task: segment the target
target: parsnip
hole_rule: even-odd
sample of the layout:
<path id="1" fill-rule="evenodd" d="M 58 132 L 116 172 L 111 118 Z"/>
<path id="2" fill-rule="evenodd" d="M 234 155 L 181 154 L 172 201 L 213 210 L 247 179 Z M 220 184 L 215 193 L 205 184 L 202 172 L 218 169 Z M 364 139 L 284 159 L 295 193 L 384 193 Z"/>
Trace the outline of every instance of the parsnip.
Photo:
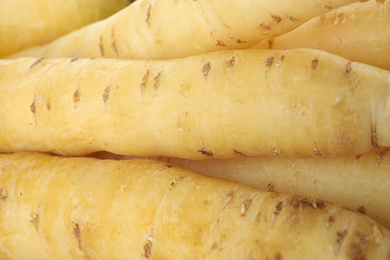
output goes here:
<path id="1" fill-rule="evenodd" d="M 162 156 L 194 159 L 211 158 L 229 158 L 239 155 L 281 155 L 302 157 L 329 155 L 358 154 L 371 150 L 375 146 L 390 146 L 390 110 L 387 103 L 390 84 L 390 72 L 363 64 L 355 63 L 328 53 L 312 50 L 271 51 L 267 50 L 248 50 L 220 52 L 167 61 L 140 61 L 105 59 L 38 59 L 26 58 L 0 61 L 0 151 L 39 151 L 70 155 L 81 155 L 103 150 L 119 154 L 138 156 Z"/>
<path id="2" fill-rule="evenodd" d="M 337 54 L 351 60 L 369 64 L 385 69 L 390 70 L 390 0 L 373 0 L 363 3 L 357 3 L 341 7 L 318 17 L 312 19 L 290 32 L 261 42 L 253 47 L 254 48 L 284 49 L 303 48 L 311 48 L 323 50 Z"/>
<path id="3" fill-rule="evenodd" d="M 8 259 L 198 259 L 390 259 L 390 232 L 366 216 L 320 200 L 261 191 L 233 182 L 196 175 L 191 172 L 159 162 L 139 160 L 131 161 L 105 161 L 83 158 L 65 158 L 36 154 L 2 154 L 0 160 L 0 253 Z"/>
<path id="4" fill-rule="evenodd" d="M 228 160 L 213 159 L 209 160 L 195 160 L 161 157 L 148 157 L 147 159 L 159 160 L 185 168 L 198 174 L 232 180 L 239 182 L 252 187 L 295 195 L 307 196 L 332 202 L 366 214 L 390 230 L 390 204 L 386 198 L 390 198 L 390 158 L 387 153 L 389 148 L 381 148 L 356 156 L 309 158 L 297 158 L 293 157 L 285 158 L 268 156 L 252 157 L 244 156 Z M 123 156 L 100 152 L 92 155 L 101 159 L 133 159 L 135 157 Z"/>
<path id="5" fill-rule="evenodd" d="M 57 1 L 37 0 L 2 0 L 0 11 L 0 58 L 26 48 L 41 44 L 47 43 L 67 33 L 91 23 L 108 17 L 123 8 L 129 5 L 129 0 L 79 0 Z"/>
<path id="6" fill-rule="evenodd" d="M 125 9 L 106 20 L 83 28 L 42 47 L 35 48 L 15 54 L 11 57 L 22 57 L 26 56 L 41 57 L 99 57 L 145 59 L 165 59 L 190 56 L 196 54 L 229 49 L 242 49 L 247 48 L 257 43 L 261 40 L 290 31 L 311 18 L 327 12 L 335 8 L 359 1 L 357 0 L 283 0 L 279 1 L 267 0 L 249 0 L 245 1 L 227 0 L 205 0 L 199 1 L 177 0 L 138 0 Z"/>

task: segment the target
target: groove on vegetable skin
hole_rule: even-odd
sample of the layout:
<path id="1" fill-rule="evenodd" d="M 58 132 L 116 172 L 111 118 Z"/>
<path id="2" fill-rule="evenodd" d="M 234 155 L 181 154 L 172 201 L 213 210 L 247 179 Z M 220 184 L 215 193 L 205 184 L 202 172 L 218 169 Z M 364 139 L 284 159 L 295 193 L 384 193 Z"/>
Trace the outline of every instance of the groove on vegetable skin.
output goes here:
<path id="1" fill-rule="evenodd" d="M 44 60 L 44 57 L 42 57 L 37 59 L 30 65 L 29 69 L 31 69 L 40 63 Z"/>
<path id="2" fill-rule="evenodd" d="M 99 38 L 99 46 L 100 54 L 103 58 L 105 55 L 105 53 L 103 41 L 103 36 L 102 34 Z"/>
<path id="3" fill-rule="evenodd" d="M 149 74 L 149 69 L 147 69 L 143 77 L 140 85 L 141 93 L 142 94 L 147 83 L 148 78 Z"/>
<path id="4" fill-rule="evenodd" d="M 80 227 L 78 223 L 73 223 L 74 225 L 73 229 L 73 233 L 77 241 L 79 250 L 80 250 L 84 259 L 90 259 L 90 258 L 87 253 L 84 249 L 84 247 L 82 241 Z"/>
<path id="5" fill-rule="evenodd" d="M 148 7 L 146 14 L 146 18 L 145 21 L 150 28 L 150 21 L 151 13 L 152 5 L 151 3 Z"/>
<path id="6" fill-rule="evenodd" d="M 117 48 L 115 33 L 113 25 L 111 28 L 111 42 L 112 40 L 111 46 L 113 49 L 117 56 L 118 57 L 120 56 Z"/>

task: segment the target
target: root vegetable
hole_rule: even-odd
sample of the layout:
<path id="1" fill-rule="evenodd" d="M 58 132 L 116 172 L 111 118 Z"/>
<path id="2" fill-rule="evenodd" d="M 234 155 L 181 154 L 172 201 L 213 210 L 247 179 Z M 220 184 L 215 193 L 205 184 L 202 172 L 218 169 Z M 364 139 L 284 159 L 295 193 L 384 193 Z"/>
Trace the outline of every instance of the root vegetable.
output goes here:
<path id="1" fill-rule="evenodd" d="M 47 0 L 1 0 L 0 19 L 0 57 L 3 57 L 26 48 L 47 43 L 61 36 L 86 25 L 108 17 L 123 8 L 129 5 L 129 0 L 79 0 L 57 1 L 51 1 L 49 5 Z"/>
<path id="2" fill-rule="evenodd" d="M 279 49 L 310 48 L 324 50 L 344 57 L 351 60 L 369 64 L 385 69 L 390 70 L 390 0 L 372 0 L 362 3 L 357 3 L 341 7 L 318 17 L 312 19 L 290 32 L 270 39 L 264 40 L 252 48 Z"/>
<path id="3" fill-rule="evenodd" d="M 138 0 L 122 11 L 105 20 L 83 28 L 41 47 L 33 48 L 16 54 L 11 57 L 22 57 L 26 56 L 41 57 L 99 57 L 145 59 L 165 59 L 183 57 L 207 52 L 231 49 L 243 49 L 251 46 L 264 39 L 290 31 L 311 18 L 327 12 L 341 6 L 356 2 L 358 0 L 285 0 L 281 1 L 263 0 L 250 0 L 245 2 L 232 0 L 206 0 L 200 1 L 168 0 L 161 1 L 153 0 Z"/>
<path id="4" fill-rule="evenodd" d="M 344 206 L 367 215 L 390 230 L 390 204 L 385 198 L 390 197 L 390 158 L 388 154 L 389 148 L 381 148 L 356 156 L 329 157 L 313 158 L 289 158 L 269 156 L 248 157 L 244 156 L 227 160 L 214 159 L 208 160 L 190 160 L 177 158 L 157 157 L 150 157 L 146 159 L 160 160 L 189 170 L 198 174 L 232 180 L 252 187 L 294 195 L 306 196 L 324 200 Z M 111 158 L 124 160 L 132 157 L 99 152 L 91 155 L 103 159 Z"/>
<path id="5" fill-rule="evenodd" d="M 218 52 L 169 61 L 142 61 L 99 59 L 40 59 L 26 58 L 0 61 L 0 151 L 6 152 L 23 151 L 38 151 L 69 155 L 81 155 L 103 150 L 122 155 L 179 157 L 191 159 L 220 158 L 229 158 L 244 154 L 252 156 L 263 155 L 295 156 L 300 157 L 333 155 L 360 154 L 378 146 L 390 146 L 390 110 L 387 103 L 390 84 L 390 72 L 363 64 L 355 63 L 329 53 L 312 50 L 271 51 L 264 50 Z"/>
<path id="6" fill-rule="evenodd" d="M 320 200 L 261 191 L 234 182 L 195 175 L 191 172 L 160 162 L 140 160 L 126 161 L 113 161 L 82 158 L 63 158 L 38 154 L 1 154 L 0 162 L 0 255 L 10 259 L 180 259 L 334 259 L 390 259 L 390 232 L 366 216 Z"/>

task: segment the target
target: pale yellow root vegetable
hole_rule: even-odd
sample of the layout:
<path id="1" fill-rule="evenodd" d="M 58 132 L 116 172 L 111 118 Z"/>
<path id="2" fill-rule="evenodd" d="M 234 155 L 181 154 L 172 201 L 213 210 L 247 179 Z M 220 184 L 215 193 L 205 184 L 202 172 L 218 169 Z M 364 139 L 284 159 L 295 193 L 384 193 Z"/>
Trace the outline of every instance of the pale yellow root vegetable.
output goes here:
<path id="1" fill-rule="evenodd" d="M 81 155 L 103 150 L 122 155 L 179 157 L 193 159 L 212 158 L 229 158 L 244 154 L 254 156 L 258 155 L 307 156 L 358 154 L 368 151 L 377 146 L 390 146 L 390 111 L 389 102 L 390 72 L 363 64 L 354 63 L 335 55 L 315 50 L 270 51 L 266 50 L 239 50 L 212 53 L 181 59 L 165 61 L 141 61 L 106 59 L 41 59 L 25 58 L 0 61 L 0 151 L 41 151 L 69 155 Z"/>
<path id="2" fill-rule="evenodd" d="M 351 60 L 369 64 L 385 69 L 390 70 L 390 0 L 373 0 L 363 3 L 356 3 L 339 8 L 312 19 L 290 32 L 261 42 L 252 48 L 281 49 L 306 48 L 321 49 L 342 56 Z"/>
<path id="3" fill-rule="evenodd" d="M 165 59 L 190 56 L 196 54 L 229 49 L 242 49 L 250 47 L 263 39 L 282 34 L 292 30 L 311 18 L 327 12 L 335 8 L 359 1 L 357 0 L 281 0 L 277 1 L 269 0 L 249 0 L 245 1 L 229 0 L 205 0 L 199 1 L 177 0 L 138 0 L 125 9 L 104 21 L 96 23 L 69 34 L 47 45 L 18 53 L 11 57 L 22 57 L 26 56 L 41 57 L 103 57 L 141 59 Z"/>
<path id="4" fill-rule="evenodd" d="M 147 159 L 158 160 L 173 164 L 203 175 L 232 180 L 257 188 L 280 192 L 287 194 L 307 196 L 329 201 L 366 214 L 381 224 L 390 229 L 390 204 L 387 198 L 390 198 L 390 158 L 388 154 L 388 148 L 381 148 L 356 156 L 309 158 L 289 158 L 265 156 L 257 157 L 249 157 L 245 156 L 227 160 L 214 159 L 208 160 L 195 160 L 161 157 L 148 157 Z M 134 157 L 123 156 L 100 152 L 92 155 L 101 159 L 131 159 Z"/>
<path id="5" fill-rule="evenodd" d="M 26 48 L 41 44 L 47 43 L 61 36 L 86 25 L 108 17 L 123 8 L 129 5 L 129 0 L 76 0 L 58 1 L 36 0 L 2 0 L 0 11 L 0 58 Z"/>
<path id="6" fill-rule="evenodd" d="M 6 259 L 242 259 L 390 259 L 390 232 L 366 216 L 324 201 L 263 191 L 225 180 L 205 177 L 161 162 L 141 160 L 125 161 L 102 160 L 82 158 L 65 158 L 36 154 L 2 154 L 0 158 L 0 253 Z"/>

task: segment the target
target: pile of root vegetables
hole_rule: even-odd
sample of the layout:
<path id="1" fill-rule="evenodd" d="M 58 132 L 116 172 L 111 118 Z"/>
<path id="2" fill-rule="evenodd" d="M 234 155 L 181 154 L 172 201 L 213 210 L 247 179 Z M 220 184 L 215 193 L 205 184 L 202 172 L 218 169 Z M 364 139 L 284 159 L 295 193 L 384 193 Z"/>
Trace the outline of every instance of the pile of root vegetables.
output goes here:
<path id="1" fill-rule="evenodd" d="M 351 259 L 390 259 L 390 58 L 390 0 L 281 0 L 209 0 L 63 1 L 6 1 L 0 13 L 0 106 L 0 259 Z"/>

